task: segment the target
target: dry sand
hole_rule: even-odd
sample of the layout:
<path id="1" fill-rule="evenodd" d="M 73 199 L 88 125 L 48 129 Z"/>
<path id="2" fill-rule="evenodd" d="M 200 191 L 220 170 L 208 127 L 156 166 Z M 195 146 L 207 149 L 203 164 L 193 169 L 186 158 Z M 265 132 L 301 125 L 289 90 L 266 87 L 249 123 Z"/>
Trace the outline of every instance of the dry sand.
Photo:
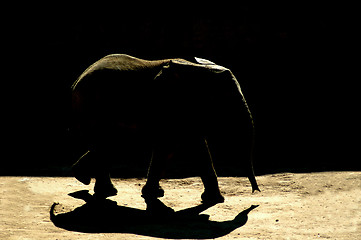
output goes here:
<path id="1" fill-rule="evenodd" d="M 219 178 L 221 190 L 227 200 L 223 203 L 209 208 L 198 215 L 203 206 L 198 207 L 203 189 L 200 178 L 169 179 L 161 182 L 166 194 L 161 200 L 166 205 L 174 209 L 178 217 L 154 220 L 145 213 L 146 206 L 140 194 L 145 179 L 114 179 L 114 183 L 119 190 L 119 194 L 103 204 L 100 208 L 93 208 L 83 200 L 72 197 L 67 194 L 87 189 L 92 193 L 93 182 L 88 186 L 84 186 L 73 178 L 49 177 L 0 177 L 0 239 L 117 239 L 191 238 L 196 239 L 209 238 L 227 239 L 361 239 L 361 172 L 323 172 L 302 174 L 286 173 L 257 176 L 262 192 L 251 193 L 250 184 L 246 178 L 232 177 Z M 58 202 L 53 212 L 59 217 L 55 225 L 50 219 L 50 209 L 54 202 Z M 108 221 L 107 228 L 97 227 Z"/>

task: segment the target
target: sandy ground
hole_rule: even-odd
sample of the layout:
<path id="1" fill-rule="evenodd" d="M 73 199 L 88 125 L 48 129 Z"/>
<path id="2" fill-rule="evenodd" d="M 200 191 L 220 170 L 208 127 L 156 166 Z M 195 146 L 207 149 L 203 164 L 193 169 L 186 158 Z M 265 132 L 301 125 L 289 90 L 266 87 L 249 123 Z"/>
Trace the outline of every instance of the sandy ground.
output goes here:
<path id="1" fill-rule="evenodd" d="M 166 194 L 161 200 L 166 205 L 174 209 L 176 213 L 157 218 L 146 213 L 146 206 L 140 194 L 145 179 L 113 179 L 120 194 L 105 202 L 94 204 L 84 190 L 88 190 L 92 193 L 93 182 L 88 186 L 84 186 L 73 178 L 33 177 L 0 177 L 0 239 L 151 239 L 168 238 L 180 239 L 184 238 L 197 239 L 353 239 L 361 239 L 361 172 L 324 172 L 301 174 L 285 173 L 257 176 L 262 191 L 252 194 L 249 182 L 246 178 L 226 177 L 219 179 L 221 191 L 226 198 L 225 202 L 207 209 L 200 205 L 200 198 L 203 188 L 199 178 L 172 179 L 161 181 Z M 54 207 L 55 218 L 50 219 L 50 209 L 54 202 L 59 202 Z M 67 194 L 72 193 L 73 197 Z"/>

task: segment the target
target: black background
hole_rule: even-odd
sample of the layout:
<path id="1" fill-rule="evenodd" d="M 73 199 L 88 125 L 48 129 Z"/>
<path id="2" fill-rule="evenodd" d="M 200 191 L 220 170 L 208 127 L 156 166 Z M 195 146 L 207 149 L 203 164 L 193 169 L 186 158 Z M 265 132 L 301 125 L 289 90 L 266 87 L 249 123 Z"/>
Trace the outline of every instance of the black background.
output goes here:
<path id="1" fill-rule="evenodd" d="M 356 52 L 355 36 L 360 29 L 356 26 L 351 6 L 327 5 L 276 5 L 242 6 L 236 5 L 204 6 L 197 8 L 175 3 L 171 6 L 92 6 L 92 11 L 82 7 L 64 6 L 24 6 L 21 11 L 16 11 L 2 23 L 3 60 L 2 92 L 2 166 L 0 174 L 5 175 L 21 174 L 30 175 L 67 175 L 69 167 L 82 152 L 81 145 L 68 131 L 70 116 L 70 86 L 90 64 L 110 53 L 123 53 L 145 59 L 180 58 L 199 57 L 207 59 L 231 69 L 240 83 L 255 119 L 256 129 L 256 148 L 255 169 L 258 174 L 283 171 L 358 170 L 359 156 L 356 152 L 358 136 L 356 132 L 358 108 L 357 79 L 352 62 Z M 138 163 L 133 159 L 133 165 L 142 168 L 140 175 L 145 175 L 147 160 L 142 160 Z M 219 171 L 225 175 L 233 163 L 224 161 Z M 139 157 L 145 154 L 135 153 Z"/>

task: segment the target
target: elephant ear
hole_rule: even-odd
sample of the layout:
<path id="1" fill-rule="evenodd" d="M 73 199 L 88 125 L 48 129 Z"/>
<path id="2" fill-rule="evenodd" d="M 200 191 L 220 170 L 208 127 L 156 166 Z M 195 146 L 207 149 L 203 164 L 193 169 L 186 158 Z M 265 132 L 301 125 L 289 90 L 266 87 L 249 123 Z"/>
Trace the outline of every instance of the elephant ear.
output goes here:
<path id="1" fill-rule="evenodd" d="M 196 62 L 200 64 L 207 65 L 216 65 L 215 63 L 209 60 L 196 57 L 195 58 Z"/>

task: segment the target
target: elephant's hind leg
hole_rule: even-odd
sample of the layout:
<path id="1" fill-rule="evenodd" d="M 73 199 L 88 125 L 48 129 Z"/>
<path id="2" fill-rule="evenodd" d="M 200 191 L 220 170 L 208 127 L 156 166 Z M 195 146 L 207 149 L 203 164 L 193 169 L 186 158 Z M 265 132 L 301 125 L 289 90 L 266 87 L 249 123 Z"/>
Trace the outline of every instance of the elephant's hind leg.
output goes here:
<path id="1" fill-rule="evenodd" d="M 79 159 L 72 167 L 72 172 L 75 178 L 79 181 L 86 185 L 89 185 L 91 181 L 91 171 L 89 156 L 90 151 L 88 151 L 83 155 L 79 158 Z"/>
<path id="2" fill-rule="evenodd" d="M 95 177 L 96 181 L 94 188 L 95 196 L 98 198 L 106 198 L 111 196 L 115 196 L 117 194 L 117 190 L 112 183 L 109 172 L 109 168 L 98 162 L 105 161 L 96 152 L 92 151 L 87 151 L 72 167 L 73 174 L 76 179 L 86 185 L 89 185 L 91 181 L 91 177 Z"/>
<path id="3" fill-rule="evenodd" d="M 117 190 L 111 181 L 110 175 L 108 171 L 100 171 L 102 172 L 98 172 L 95 178 L 96 178 L 96 182 L 94 188 L 94 196 L 100 199 L 105 199 L 105 198 L 117 195 L 118 191 Z"/>

